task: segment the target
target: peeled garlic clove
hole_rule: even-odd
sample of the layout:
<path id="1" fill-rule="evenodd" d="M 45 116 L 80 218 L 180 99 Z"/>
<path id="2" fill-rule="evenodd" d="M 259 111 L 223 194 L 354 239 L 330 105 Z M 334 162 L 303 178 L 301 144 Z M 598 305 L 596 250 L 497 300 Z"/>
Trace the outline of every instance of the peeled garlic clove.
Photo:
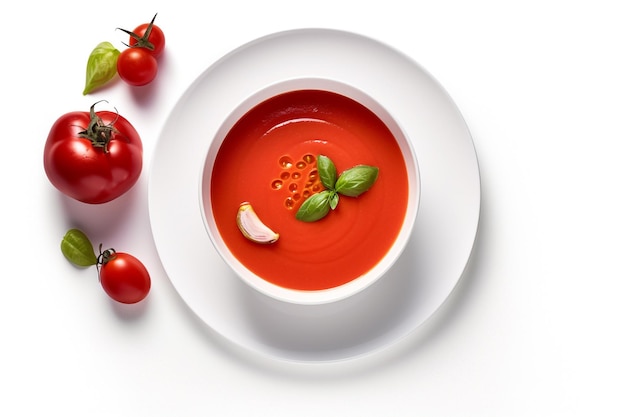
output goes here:
<path id="1" fill-rule="evenodd" d="M 268 244 L 276 242 L 279 238 L 279 234 L 273 231 L 260 220 L 250 203 L 244 202 L 239 207 L 237 215 L 237 224 L 240 230 L 245 237 L 254 242 L 264 244 Z"/>

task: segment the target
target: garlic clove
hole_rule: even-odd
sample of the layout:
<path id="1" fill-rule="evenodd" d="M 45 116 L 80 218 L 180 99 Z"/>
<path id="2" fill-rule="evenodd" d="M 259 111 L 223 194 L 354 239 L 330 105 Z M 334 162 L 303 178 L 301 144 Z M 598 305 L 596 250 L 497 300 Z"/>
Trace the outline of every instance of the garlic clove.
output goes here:
<path id="1" fill-rule="evenodd" d="M 237 214 L 237 225 L 244 236 L 248 239 L 256 243 L 269 244 L 276 242 L 279 238 L 279 234 L 275 232 L 262 222 L 249 202 L 245 202 L 240 205 Z"/>

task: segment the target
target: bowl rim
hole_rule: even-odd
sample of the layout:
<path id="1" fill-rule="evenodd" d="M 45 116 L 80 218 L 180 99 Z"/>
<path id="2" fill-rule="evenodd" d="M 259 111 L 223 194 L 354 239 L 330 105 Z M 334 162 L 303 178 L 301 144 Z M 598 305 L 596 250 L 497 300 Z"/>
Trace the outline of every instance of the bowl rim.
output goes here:
<path id="1" fill-rule="evenodd" d="M 199 187 L 199 200 L 203 223 L 211 242 L 221 258 L 235 274 L 240 279 L 258 292 L 279 301 L 295 304 L 312 305 L 336 302 L 357 294 L 369 287 L 384 276 L 404 251 L 413 232 L 421 197 L 421 182 L 418 161 L 412 144 L 401 125 L 385 107 L 369 94 L 358 88 L 343 81 L 319 77 L 297 77 L 276 82 L 258 89 L 239 102 L 228 114 L 211 139 L 200 170 Z M 269 281 L 247 269 L 244 264 L 235 257 L 220 236 L 216 223 L 212 215 L 211 190 L 210 180 L 214 161 L 223 141 L 236 122 L 255 106 L 266 100 L 281 94 L 300 90 L 320 90 L 339 94 L 356 101 L 374 113 L 388 128 L 398 143 L 405 161 L 409 185 L 407 208 L 402 225 L 393 243 L 383 257 L 366 273 L 346 283 L 332 288 L 317 290 L 302 290 L 283 287 Z"/>

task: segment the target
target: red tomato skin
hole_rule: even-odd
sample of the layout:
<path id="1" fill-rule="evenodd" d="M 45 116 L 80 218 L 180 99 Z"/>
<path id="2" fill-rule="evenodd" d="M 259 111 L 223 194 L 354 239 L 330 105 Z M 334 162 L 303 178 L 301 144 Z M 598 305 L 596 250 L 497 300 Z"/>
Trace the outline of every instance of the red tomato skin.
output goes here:
<path id="1" fill-rule="evenodd" d="M 114 258 L 103 264 L 100 270 L 100 282 L 102 287 L 109 297 L 118 302 L 126 304 L 133 304 L 141 301 L 147 297 L 151 287 L 151 281 L 149 273 L 143 264 L 135 257 L 129 254 L 120 252 L 116 252 Z"/>
<path id="2" fill-rule="evenodd" d="M 135 86 L 142 86 L 148 84 L 154 80 L 158 72 L 158 64 L 155 57 L 151 55 L 147 49 L 138 47 L 131 47 L 122 51 L 118 57 L 117 64 L 117 69 L 119 77 L 129 84 Z"/>
<path id="3" fill-rule="evenodd" d="M 139 135 L 130 122 L 116 113 L 107 111 L 96 112 L 105 125 L 113 122 L 117 132 L 112 133 L 106 154 L 102 148 L 95 148 L 89 139 L 80 137 L 79 133 L 90 124 L 90 112 L 69 112 L 60 117 L 53 125 L 49 133 L 44 149 L 44 169 L 51 183 L 64 194 L 79 201 L 90 204 L 99 204 L 109 202 L 127 192 L 137 181 L 142 171 L 143 157 L 143 146 Z"/>
<path id="4" fill-rule="evenodd" d="M 148 40 L 154 46 L 154 50 L 152 50 L 145 48 L 151 55 L 157 58 L 162 54 L 165 47 L 165 37 L 163 32 L 159 26 L 153 24 Z M 133 32 L 140 37 L 143 37 L 147 28 L 150 25 L 147 23 L 143 23 L 133 30 Z M 130 36 L 129 39 L 129 44 L 131 47 L 137 43 L 137 41 L 134 37 Z"/>

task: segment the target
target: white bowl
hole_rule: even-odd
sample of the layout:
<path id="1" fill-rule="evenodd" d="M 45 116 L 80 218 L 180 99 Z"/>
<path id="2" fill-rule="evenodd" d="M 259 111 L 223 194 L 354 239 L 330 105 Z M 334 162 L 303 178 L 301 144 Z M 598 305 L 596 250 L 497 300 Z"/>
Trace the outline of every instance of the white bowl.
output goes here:
<path id="1" fill-rule="evenodd" d="M 218 253 L 233 271 L 247 284 L 259 292 L 274 299 L 295 304 L 320 304 L 338 301 L 358 293 L 369 287 L 383 276 L 396 261 L 403 251 L 413 231 L 418 209 L 420 194 L 420 181 L 417 160 L 410 141 L 405 135 L 400 125 L 389 112 L 372 97 L 358 89 L 340 81 L 320 78 L 301 78 L 284 81 L 268 86 L 253 94 L 238 105 L 224 121 L 211 141 L 200 177 L 200 200 L 203 219 L 209 236 Z M 408 180 L 408 201 L 403 222 L 395 241 L 383 258 L 378 261 L 374 267 L 364 274 L 344 284 L 332 288 L 319 290 L 300 290 L 282 287 L 250 271 L 231 251 L 220 234 L 214 217 L 211 197 L 211 183 L 215 159 L 222 144 L 231 129 L 247 112 L 264 101 L 281 94 L 299 90 L 321 90 L 340 94 L 361 104 L 374 113 L 387 127 L 395 138 L 404 158 Z M 236 219 L 236 211 L 233 212 L 233 223 Z"/>

